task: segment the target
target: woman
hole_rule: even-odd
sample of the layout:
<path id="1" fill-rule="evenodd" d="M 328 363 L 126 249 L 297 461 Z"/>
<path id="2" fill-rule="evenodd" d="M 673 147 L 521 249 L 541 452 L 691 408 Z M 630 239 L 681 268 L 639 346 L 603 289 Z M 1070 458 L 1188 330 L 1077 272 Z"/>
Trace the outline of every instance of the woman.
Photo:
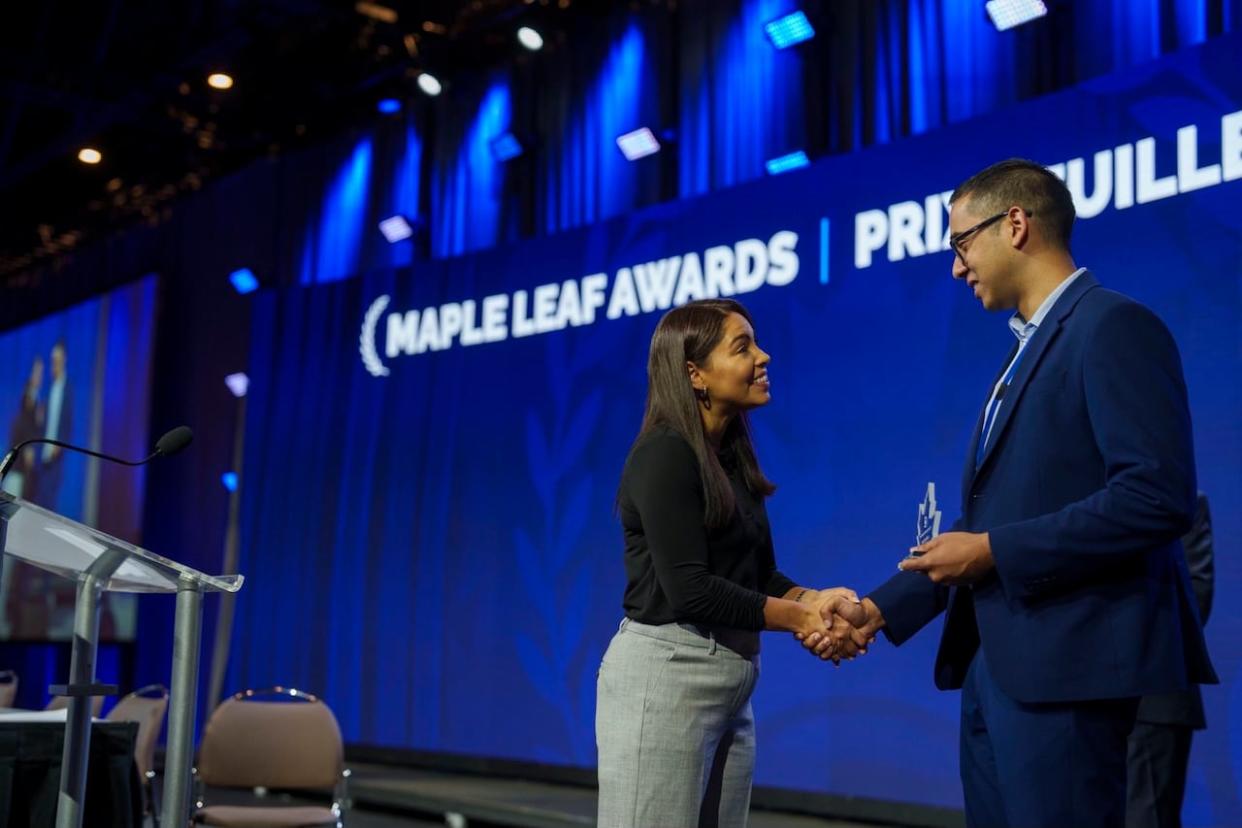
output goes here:
<path id="1" fill-rule="evenodd" d="M 668 312 L 659 322 L 649 347 L 647 411 L 622 473 L 617 503 L 625 535 L 625 616 L 602 661 L 597 690 L 599 828 L 642 828 L 646 826 L 744 826 L 747 820 L 754 758 L 754 726 L 749 700 L 757 678 L 760 629 L 790 631 L 823 658 L 834 657 L 838 642 L 848 652 L 840 623 L 831 633 L 828 621 L 836 613 L 856 622 L 857 597 L 847 590 L 812 590 L 801 587 L 776 570 L 764 500 L 775 488 L 759 469 L 749 434 L 746 413 L 770 401 L 769 355 L 758 347 L 750 315 L 740 303 L 724 299 L 696 301 Z"/>
<path id="2" fill-rule="evenodd" d="M 43 423 L 44 411 L 39 399 L 43 375 L 43 360 L 36 355 L 32 363 L 29 377 L 24 387 L 17 412 L 10 423 L 9 446 L 15 446 L 27 440 L 36 439 L 43 436 Z M 34 488 L 35 452 L 34 447 L 26 447 L 17 458 L 4 482 L 4 489 L 15 496 L 29 499 Z"/>

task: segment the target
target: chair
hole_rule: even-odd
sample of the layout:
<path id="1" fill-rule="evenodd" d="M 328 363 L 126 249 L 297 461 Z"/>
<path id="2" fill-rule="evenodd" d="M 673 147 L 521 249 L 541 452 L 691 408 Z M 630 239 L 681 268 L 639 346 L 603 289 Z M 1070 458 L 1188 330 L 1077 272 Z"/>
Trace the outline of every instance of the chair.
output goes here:
<path id="1" fill-rule="evenodd" d="M 343 817 L 349 806 L 347 784 L 349 772 L 344 766 L 343 741 L 337 720 L 327 705 L 314 696 L 292 689 L 276 687 L 257 691 L 249 690 L 236 694 L 216 708 L 203 729 L 195 771 L 198 805 L 191 821 L 196 825 L 235 826 L 343 826 Z M 203 805 L 203 787 L 298 790 L 333 790 L 332 807 Z M 280 700 L 260 700 L 260 696 L 276 696 Z"/>
<path id="2" fill-rule="evenodd" d="M 155 776 L 154 765 L 154 756 L 157 740 L 162 729 L 169 701 L 169 690 L 161 684 L 152 684 L 139 689 L 122 698 L 111 710 L 105 719 L 116 722 L 135 722 L 139 725 L 135 749 L 135 762 L 141 776 L 144 792 L 146 813 L 150 814 L 155 825 L 159 826 L 159 815 L 153 785 Z"/>
<path id="3" fill-rule="evenodd" d="M 0 671 L 0 708 L 12 708 L 15 702 L 19 681 L 17 674 L 13 671 L 9 670 Z"/>
<path id="4" fill-rule="evenodd" d="M 52 696 L 45 708 L 47 711 L 63 709 L 69 707 L 70 698 L 67 696 Z M 104 700 L 102 696 L 93 696 L 91 702 L 92 718 L 99 718 L 101 713 Z"/>

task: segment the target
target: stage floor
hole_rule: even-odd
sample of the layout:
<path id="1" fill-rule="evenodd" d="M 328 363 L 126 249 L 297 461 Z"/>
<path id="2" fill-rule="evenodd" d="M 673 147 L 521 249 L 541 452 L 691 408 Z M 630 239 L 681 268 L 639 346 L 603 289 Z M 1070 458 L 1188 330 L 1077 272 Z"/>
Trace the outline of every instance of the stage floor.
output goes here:
<path id="1" fill-rule="evenodd" d="M 350 763 L 352 808 L 345 822 L 347 828 L 430 828 L 434 826 L 477 828 L 592 828 L 595 824 L 596 793 L 593 788 L 459 773 L 441 772 L 391 765 Z M 749 823 L 752 828 L 904 828 L 898 823 L 825 819 L 793 813 L 753 809 Z M 261 804 L 249 791 L 209 790 L 206 799 L 213 804 Z M 322 803 L 322 799 L 314 800 L 284 793 L 271 793 L 261 802 L 272 805 Z"/>
<path id="2" fill-rule="evenodd" d="M 582 828 L 595 825 L 596 794 L 594 789 L 520 780 L 434 772 L 416 769 L 376 765 L 353 765 L 351 788 L 354 805 L 353 817 L 347 824 L 361 828 L 393 828 L 413 826 L 445 825 L 444 813 L 461 814 L 470 826 L 504 826 L 510 828 Z M 895 828 L 878 824 L 823 819 L 801 815 L 753 810 L 750 821 L 751 828 Z M 371 809 L 383 809 L 386 813 L 378 813 Z"/>

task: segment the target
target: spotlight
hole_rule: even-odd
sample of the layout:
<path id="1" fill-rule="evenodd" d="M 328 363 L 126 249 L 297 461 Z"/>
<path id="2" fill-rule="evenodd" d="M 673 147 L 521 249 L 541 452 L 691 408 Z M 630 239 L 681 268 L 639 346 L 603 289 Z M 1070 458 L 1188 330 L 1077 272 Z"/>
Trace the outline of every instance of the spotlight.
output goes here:
<path id="1" fill-rule="evenodd" d="M 804 12 L 799 10 L 765 24 L 765 32 L 775 48 L 784 49 L 813 38 L 815 32 Z"/>
<path id="2" fill-rule="evenodd" d="M 377 102 L 377 110 L 382 114 L 389 115 L 398 113 L 401 109 L 401 104 L 399 100 L 392 98 L 385 98 Z"/>
<path id="3" fill-rule="evenodd" d="M 645 126 L 616 138 L 616 142 L 626 159 L 632 161 L 659 152 L 660 144 L 650 129 Z"/>
<path id="4" fill-rule="evenodd" d="M 102 154 L 96 148 L 86 147 L 79 150 L 77 157 L 79 161 L 85 164 L 92 165 L 99 164 L 102 160 Z"/>
<path id="5" fill-rule="evenodd" d="M 230 471 L 224 473 L 221 478 L 221 481 L 225 488 L 230 492 L 235 492 L 238 487 L 238 475 L 234 472 Z"/>
<path id="6" fill-rule="evenodd" d="M 775 158 L 771 159 L 766 162 L 766 169 L 769 174 L 774 175 L 782 173 L 809 165 L 809 159 L 804 151 L 800 150 Z"/>
<path id="7" fill-rule="evenodd" d="M 390 24 L 395 24 L 398 20 L 398 15 L 396 11 L 391 8 L 377 3 L 363 1 L 355 3 L 355 9 L 358 13 L 371 19 Z"/>
<path id="8" fill-rule="evenodd" d="M 234 84 L 234 79 L 229 75 L 225 73 L 213 73 L 207 77 L 208 85 L 217 90 L 227 90 L 232 88 Z"/>
<path id="9" fill-rule="evenodd" d="M 1031 21 L 1047 14 L 1047 8 L 1043 0 L 990 0 L 986 4 L 986 10 L 994 25 L 998 31 L 1003 31 Z"/>
<path id="10" fill-rule="evenodd" d="M 544 42 L 542 37 L 539 32 L 532 28 L 524 26 L 517 30 L 517 38 L 523 47 L 531 51 L 539 51 L 543 46 Z"/>
<path id="11" fill-rule="evenodd" d="M 239 294 L 247 294 L 257 289 L 259 285 L 257 278 L 249 268 L 241 268 L 230 273 L 230 280 Z"/>
<path id="12" fill-rule="evenodd" d="M 225 378 L 225 384 L 233 395 L 239 399 L 247 395 L 249 380 L 247 375 L 243 372 L 228 374 Z"/>
<path id="13" fill-rule="evenodd" d="M 414 229 L 410 222 L 403 215 L 394 215 L 379 222 L 379 229 L 389 243 L 396 243 L 414 236 Z"/>
<path id="14" fill-rule="evenodd" d="M 518 138 L 511 133 L 507 132 L 493 139 L 489 146 L 494 159 L 498 162 L 502 163 L 521 155 L 524 149 Z"/>
<path id="15" fill-rule="evenodd" d="M 439 95 L 442 90 L 442 84 L 435 76 L 428 72 L 423 72 L 418 76 L 417 83 L 421 90 L 428 95 L 434 97 Z"/>

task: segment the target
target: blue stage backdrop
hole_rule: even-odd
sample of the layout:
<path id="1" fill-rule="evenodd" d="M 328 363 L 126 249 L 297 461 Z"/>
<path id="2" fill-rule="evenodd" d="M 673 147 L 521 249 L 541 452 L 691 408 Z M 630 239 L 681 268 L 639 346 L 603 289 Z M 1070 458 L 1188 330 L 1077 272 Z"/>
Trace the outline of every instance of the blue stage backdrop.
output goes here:
<path id="1" fill-rule="evenodd" d="M 6 448 L 26 439 L 48 437 L 125 457 L 142 457 L 148 452 L 147 436 L 151 349 L 157 278 L 153 276 L 0 336 L 0 352 L 6 356 L 0 370 L 0 418 Z M 56 455 L 40 446 L 26 448 L 4 483 L 4 490 L 125 539 L 139 543 L 142 514 L 144 470 L 123 468 L 71 452 Z M 75 584 L 6 558 L 0 584 L 0 639 L 66 640 L 72 637 Z M 135 604 L 132 596 L 108 595 L 101 613 L 101 638 L 133 639 L 135 629 Z"/>
<path id="2" fill-rule="evenodd" d="M 986 118 L 705 197 L 671 203 L 587 229 L 478 255 L 260 296 L 255 307 L 243 493 L 241 568 L 249 580 L 240 596 L 229 689 L 285 682 L 325 695 L 351 742 L 592 767 L 594 697 L 597 663 L 621 616 L 621 532 L 611 509 L 620 470 L 641 418 L 648 340 L 662 309 L 694 297 L 732 293 L 752 309 L 761 344 L 772 354 L 773 403 L 752 417 L 761 461 L 780 489 L 770 502 L 779 566 L 801 583 L 870 588 L 889 576 L 912 540 L 917 505 L 928 481 L 936 481 L 951 521 L 969 432 L 1012 338 L 1003 315 L 988 315 L 950 274 L 945 201 L 954 185 L 987 163 L 1015 154 L 1038 159 L 1066 175 L 1080 207 L 1074 255 L 1107 285 L 1140 298 L 1168 321 L 1182 349 L 1194 418 L 1200 485 L 1212 499 L 1218 543 L 1218 600 L 1207 634 L 1224 686 L 1205 690 L 1210 728 L 1196 740 L 1186 809 L 1189 825 L 1242 824 L 1242 610 L 1230 598 L 1242 585 L 1235 540 L 1242 535 L 1242 211 L 1242 84 L 1236 36 Z M 930 672 L 939 623 L 899 650 L 884 644 L 838 671 L 812 660 L 790 638 L 768 635 L 758 696 L 758 784 L 953 806 L 961 803 L 956 761 L 958 697 L 934 691 Z"/>

